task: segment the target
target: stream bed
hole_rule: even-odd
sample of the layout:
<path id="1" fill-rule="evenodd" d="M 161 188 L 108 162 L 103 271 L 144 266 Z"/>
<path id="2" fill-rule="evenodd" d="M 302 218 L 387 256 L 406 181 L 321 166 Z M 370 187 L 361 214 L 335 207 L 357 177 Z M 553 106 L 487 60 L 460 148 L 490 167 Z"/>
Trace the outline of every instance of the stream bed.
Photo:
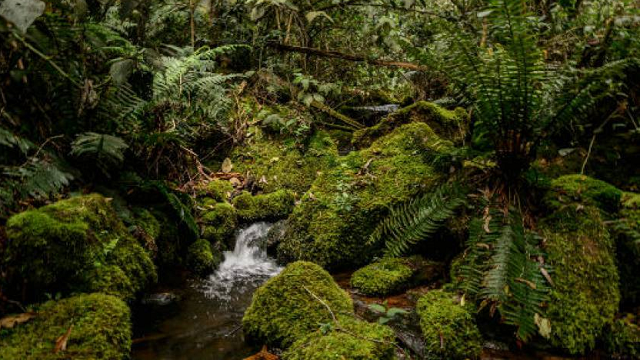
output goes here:
<path id="1" fill-rule="evenodd" d="M 264 222 L 259 222 L 237 231 L 234 251 L 225 252 L 223 261 L 218 270 L 207 278 L 202 280 L 188 279 L 178 274 L 169 278 L 159 292 L 149 297 L 134 309 L 134 341 L 132 358 L 139 360 L 155 359 L 162 360 L 176 360 L 187 359 L 228 360 L 243 359 L 259 350 L 245 344 L 241 327 L 241 320 L 244 312 L 251 302 L 253 292 L 268 279 L 278 274 L 281 270 L 274 260 L 268 257 L 263 243 L 272 224 Z"/>

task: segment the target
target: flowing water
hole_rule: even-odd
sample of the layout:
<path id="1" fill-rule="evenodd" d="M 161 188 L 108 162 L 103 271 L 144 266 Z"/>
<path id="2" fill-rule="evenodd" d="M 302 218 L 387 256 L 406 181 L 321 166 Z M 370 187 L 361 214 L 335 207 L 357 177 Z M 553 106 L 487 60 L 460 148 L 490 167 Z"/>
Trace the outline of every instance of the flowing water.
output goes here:
<path id="1" fill-rule="evenodd" d="M 204 280 L 189 280 L 186 287 L 184 277 L 178 276 L 165 287 L 158 290 L 180 300 L 167 304 L 163 301 L 156 303 L 149 301 L 134 310 L 135 336 L 133 351 L 133 359 L 143 360 L 152 359 L 166 360 L 189 359 L 225 360 L 243 359 L 257 351 L 245 344 L 241 328 L 241 317 L 251 301 L 253 292 L 268 279 L 280 272 L 281 268 L 266 253 L 264 242 L 271 223 L 259 222 L 238 231 L 234 250 L 225 252 L 223 262 L 217 271 Z M 167 296 L 161 294 L 150 298 L 159 298 L 164 300 Z"/>

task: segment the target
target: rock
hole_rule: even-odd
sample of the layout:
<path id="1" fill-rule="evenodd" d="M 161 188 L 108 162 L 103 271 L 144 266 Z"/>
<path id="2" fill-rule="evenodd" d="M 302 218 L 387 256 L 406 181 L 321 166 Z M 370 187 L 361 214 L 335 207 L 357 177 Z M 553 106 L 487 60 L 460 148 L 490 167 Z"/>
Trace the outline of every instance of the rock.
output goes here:
<path id="1" fill-rule="evenodd" d="M 312 332 L 295 342 L 283 355 L 284 360 L 314 360 L 337 359 L 380 360 L 395 360 L 395 334 L 391 329 L 383 325 L 361 321 L 349 316 L 340 315 L 335 322 L 324 331 L 318 330 Z"/>
<path id="2" fill-rule="evenodd" d="M 636 359 L 640 358 L 640 320 L 635 314 L 627 314 L 614 321 L 612 325 L 607 330 L 604 335 L 604 342 L 607 352 L 617 359 Z"/>
<path id="3" fill-rule="evenodd" d="M 254 293 L 252 303 L 246 311 L 242 321 L 245 335 L 256 341 L 274 346 L 281 346 L 285 348 L 312 332 L 317 331 L 323 323 L 329 323 L 333 320 L 327 306 L 336 314 L 353 314 L 353 305 L 351 299 L 345 291 L 339 288 L 330 275 L 318 265 L 307 262 L 296 262 L 289 265 L 278 275 L 268 281 Z"/>
<path id="4" fill-rule="evenodd" d="M 180 301 L 180 296 L 176 294 L 168 292 L 164 292 L 162 293 L 158 293 L 148 294 L 142 297 L 141 302 L 143 305 L 154 306 L 158 306 L 158 307 L 170 305 Z"/>
<path id="5" fill-rule="evenodd" d="M 420 318 L 421 329 L 426 342 L 427 353 L 434 359 L 473 359 L 478 358 L 482 350 L 482 337 L 469 310 L 454 301 L 455 295 L 439 290 L 432 290 L 419 299 L 416 310 Z"/>
<path id="6" fill-rule="evenodd" d="M 110 205 L 109 200 L 96 193 L 62 200 L 35 210 L 31 210 L 12 216 L 7 223 L 7 245 L 0 257 L 1 264 L 8 272 L 7 278 L 10 287 L 25 282 L 29 285 L 32 297 L 38 298 L 47 293 L 66 293 L 84 291 L 98 291 L 118 296 L 126 300 L 132 300 L 138 292 L 157 280 L 155 267 L 149 255 L 129 233 Z"/>
<path id="7" fill-rule="evenodd" d="M 468 126 L 469 116 L 463 108 L 458 108 L 453 111 L 447 110 L 435 104 L 424 101 L 420 101 L 393 113 L 376 125 L 371 127 L 356 131 L 353 136 L 353 144 L 360 149 L 368 147 L 377 139 L 390 133 L 396 128 L 412 122 L 422 122 L 428 125 L 439 135 L 443 138 L 457 143 L 461 141 L 464 136 L 466 127 Z"/>
<path id="8" fill-rule="evenodd" d="M 555 210 L 560 209 L 564 206 L 571 204 L 575 204 L 595 206 L 605 211 L 613 213 L 619 209 L 622 195 L 622 191 L 607 183 L 584 175 L 575 174 L 562 176 L 556 179 L 551 182 L 551 190 L 548 191 L 544 199 L 545 203 L 550 209 Z"/>
<path id="9" fill-rule="evenodd" d="M 451 143 L 439 138 L 428 125 L 421 123 L 410 123 L 375 141 L 371 147 L 339 158 L 336 166 L 322 173 L 317 179 L 290 216 L 284 238 L 278 248 L 278 259 L 282 262 L 301 260 L 313 261 L 327 268 L 354 267 L 368 263 L 378 253 L 383 244 L 364 245 L 378 223 L 388 214 L 390 207 L 408 201 L 420 193 L 435 186 L 442 176 L 427 160 L 439 152 L 450 149 Z"/>
<path id="10" fill-rule="evenodd" d="M 8 330 L 3 330 L 3 334 L 0 338 L 0 359 L 25 359 L 52 360 L 63 359 L 86 360 L 103 360 L 126 359 L 130 356 L 131 338 L 131 330 L 130 313 L 126 303 L 116 297 L 97 293 L 83 294 L 60 300 L 46 302 L 40 306 L 36 317 L 30 321 Z M 64 334 L 68 334 L 68 339 L 65 350 L 54 354 L 56 339 L 60 339 Z"/>
<path id="11" fill-rule="evenodd" d="M 267 253 L 271 256 L 276 255 L 277 247 L 284 236 L 287 228 L 287 220 L 280 220 L 273 225 L 268 232 L 265 245 L 267 250 Z"/>
<path id="12" fill-rule="evenodd" d="M 385 296 L 407 288 L 414 271 L 407 263 L 404 259 L 392 258 L 385 258 L 364 267 L 354 272 L 351 278 L 351 286 L 357 289 L 362 293 L 369 296 Z"/>
<path id="13" fill-rule="evenodd" d="M 597 339 L 602 333 L 603 328 L 611 323 L 618 309 L 620 294 L 618 286 L 619 277 L 615 262 L 614 243 L 608 232 L 602 219 L 601 211 L 593 206 L 566 206 L 547 216 L 539 225 L 539 231 L 545 239 L 545 249 L 547 253 L 547 261 L 553 268 L 552 278 L 554 283 L 545 316 L 550 320 L 551 326 L 550 342 L 555 346 L 562 348 L 572 354 L 583 354 L 594 348 Z"/>
<path id="14" fill-rule="evenodd" d="M 203 277 L 212 273 L 218 265 L 222 262 L 223 258 L 222 252 L 216 248 L 212 247 L 211 243 L 205 239 L 200 239 L 188 247 L 187 252 L 187 267 L 196 274 Z"/>
<path id="15" fill-rule="evenodd" d="M 272 193 L 253 196 L 249 192 L 244 192 L 233 199 L 232 203 L 237 211 L 238 216 L 242 221 L 251 222 L 262 220 L 275 220 L 285 218 L 291 213 L 295 204 L 295 198 L 293 193 L 288 190 L 279 190 Z"/>
<path id="16" fill-rule="evenodd" d="M 222 243 L 228 248 L 233 246 L 232 241 L 233 235 L 238 225 L 238 215 L 236 209 L 228 203 L 216 203 L 207 207 L 207 209 L 202 211 L 199 220 L 202 225 L 202 229 L 201 233 L 203 238 L 214 244 L 217 243 Z"/>

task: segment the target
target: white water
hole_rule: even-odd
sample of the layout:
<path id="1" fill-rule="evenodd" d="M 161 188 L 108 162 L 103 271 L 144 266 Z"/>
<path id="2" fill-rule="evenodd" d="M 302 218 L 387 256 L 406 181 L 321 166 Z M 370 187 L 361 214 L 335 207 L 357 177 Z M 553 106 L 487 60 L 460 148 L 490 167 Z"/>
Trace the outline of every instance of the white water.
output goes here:
<path id="1" fill-rule="evenodd" d="M 237 231 L 234 251 L 224 251 L 224 259 L 217 271 L 208 278 L 204 285 L 204 292 L 207 297 L 221 300 L 228 304 L 238 300 L 243 296 L 250 296 L 253 291 L 268 279 L 278 274 L 283 269 L 276 264 L 274 260 L 268 257 L 266 251 L 266 246 L 261 246 L 265 239 L 272 224 L 264 222 L 259 222 Z"/>

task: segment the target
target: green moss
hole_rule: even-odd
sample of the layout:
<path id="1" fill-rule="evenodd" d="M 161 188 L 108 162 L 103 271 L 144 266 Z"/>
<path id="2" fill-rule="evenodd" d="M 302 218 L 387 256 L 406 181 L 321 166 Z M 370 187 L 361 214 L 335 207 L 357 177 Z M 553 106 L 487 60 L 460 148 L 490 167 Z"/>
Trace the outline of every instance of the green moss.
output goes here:
<path id="1" fill-rule="evenodd" d="M 218 251 L 215 252 L 208 240 L 200 239 L 188 247 L 187 260 L 187 265 L 190 270 L 201 276 L 205 276 L 211 273 L 222 261 L 222 254 Z"/>
<path id="2" fill-rule="evenodd" d="M 138 228 L 143 230 L 146 235 L 152 239 L 157 239 L 160 233 L 161 226 L 159 222 L 151 212 L 143 208 L 136 208 L 133 210 L 134 216 L 134 223 Z"/>
<path id="3" fill-rule="evenodd" d="M 633 193 L 624 193 L 620 210 L 615 220 L 610 228 L 616 240 L 616 248 L 618 268 L 620 276 L 620 288 L 623 306 L 635 306 L 640 299 L 640 278 L 638 275 L 640 272 L 640 195 Z"/>
<path id="4" fill-rule="evenodd" d="M 575 206 L 568 206 L 548 216 L 540 225 L 540 231 L 546 240 L 545 244 L 549 263 L 554 269 L 553 276 L 554 286 L 551 292 L 547 312 L 547 316 L 551 323 L 551 343 L 573 354 L 581 354 L 593 348 L 604 327 L 611 322 L 618 309 L 620 298 L 618 283 L 619 278 L 614 256 L 614 244 L 606 229 L 599 210 L 592 206 L 581 207 Z"/>
<path id="5" fill-rule="evenodd" d="M 85 360 L 109 360 L 128 359 L 131 343 L 131 326 L 129 309 L 123 301 L 115 297 L 103 294 L 94 293 L 79 295 L 61 300 L 47 302 L 40 307 L 36 317 L 28 322 L 17 326 L 13 329 L 6 331 L 4 336 L 0 336 L 0 358 L 10 360 L 60 360 L 64 359 Z M 67 350 L 55 354 L 53 350 L 57 339 L 66 333 L 72 325 L 71 331 L 67 343 Z"/>
<path id="6" fill-rule="evenodd" d="M 253 136 L 246 145 L 235 148 L 230 157 L 234 165 L 234 170 L 244 174 L 253 179 L 267 194 L 282 189 L 288 189 L 301 194 L 308 190 L 318 173 L 332 166 L 338 154 L 336 145 L 328 134 L 321 131 L 317 132 L 307 140 L 305 144 L 299 145 L 291 141 L 287 141 L 265 135 L 259 130 L 255 128 Z"/>
<path id="7" fill-rule="evenodd" d="M 400 290 L 407 286 L 414 272 L 412 268 L 406 264 L 406 260 L 395 258 L 385 258 L 376 262 L 366 266 L 356 271 L 351 278 L 351 286 L 357 289 L 365 295 L 376 296 L 384 296 Z"/>
<path id="8" fill-rule="evenodd" d="M 452 294 L 437 290 L 432 290 L 419 299 L 416 310 L 420 318 L 420 325 L 425 341 L 425 345 L 430 359 L 474 359 L 479 357 L 482 350 L 482 337 L 474 322 L 474 317 L 467 309 L 457 303 Z"/>
<path id="9" fill-rule="evenodd" d="M 217 179 L 212 179 L 200 192 L 199 190 L 199 195 L 212 199 L 216 202 L 223 202 L 228 201 L 230 193 L 231 193 L 235 190 L 229 181 Z"/>
<path id="10" fill-rule="evenodd" d="M 628 192 L 624 192 L 621 199 L 621 204 L 622 208 L 627 209 L 640 209 L 640 193 Z"/>
<path id="11" fill-rule="evenodd" d="M 295 198 L 293 192 L 286 190 L 279 190 L 272 193 L 253 196 L 249 192 L 244 192 L 233 199 L 232 203 L 236 210 L 239 218 L 244 221 L 251 221 L 271 219 L 272 220 L 286 218 L 293 210 L 295 203 Z"/>
<path id="12" fill-rule="evenodd" d="M 394 332 L 387 326 L 360 321 L 348 316 L 337 316 L 339 324 L 333 324 L 326 334 L 319 330 L 312 332 L 294 343 L 283 355 L 283 360 L 328 360 L 332 359 L 339 360 L 345 359 L 354 360 L 389 360 L 396 359 L 394 342 L 395 338 Z"/>
<path id="13" fill-rule="evenodd" d="M 623 318 L 617 319 L 611 326 L 605 334 L 604 339 L 605 349 L 616 358 L 631 359 L 636 359 L 640 357 L 640 325 L 639 320 L 634 314 L 627 314 Z"/>
<path id="14" fill-rule="evenodd" d="M 278 275 L 268 281 L 254 293 L 252 302 L 245 313 L 242 321 L 245 334 L 264 343 L 285 347 L 289 346 L 309 333 L 318 330 L 321 324 L 331 322 L 332 317 L 325 305 L 314 297 L 319 298 L 337 314 L 353 314 L 353 304 L 346 292 L 339 288 L 331 276 L 318 265 L 307 262 L 296 262 L 289 265 Z"/>
<path id="15" fill-rule="evenodd" d="M 414 198 L 420 192 L 430 188 L 438 182 L 440 175 L 427 160 L 439 149 L 446 147 L 449 143 L 438 138 L 427 124 L 413 123 L 401 127 L 390 134 L 379 139 L 368 149 L 353 152 L 338 159 L 336 166 L 324 172 L 318 177 L 289 218 L 287 230 L 278 248 L 278 257 L 281 261 L 306 260 L 315 262 L 325 267 L 333 268 L 363 265 L 370 261 L 379 248 L 380 244 L 369 247 L 363 245 L 380 220 L 387 214 L 390 207 Z"/>
<path id="16" fill-rule="evenodd" d="M 464 109 L 458 108 L 453 111 L 448 110 L 430 102 L 420 101 L 393 113 L 376 125 L 372 127 L 359 130 L 354 133 L 352 143 L 358 148 L 364 148 L 369 146 L 377 139 L 392 132 L 397 127 L 413 122 L 422 122 L 427 124 L 440 136 L 455 142 L 461 141 L 465 134 L 469 116 Z"/>
<path id="17" fill-rule="evenodd" d="M 545 202 L 550 209 L 555 210 L 559 209 L 569 204 L 580 203 L 584 205 L 592 205 L 609 212 L 616 212 L 619 208 L 622 191 L 618 189 L 614 186 L 600 180 L 594 179 L 583 175 L 576 174 L 562 176 L 552 181 L 550 190 L 545 197 Z"/>
<path id="18" fill-rule="evenodd" d="M 138 290 L 131 281 L 131 280 L 119 266 L 111 265 L 98 267 L 90 276 L 91 280 L 88 284 L 87 292 L 98 292 L 110 295 L 116 296 L 126 301 L 131 301 L 135 299 L 134 295 Z"/>
<path id="19" fill-rule="evenodd" d="M 208 240 L 212 243 L 221 242 L 226 242 L 230 239 L 238 225 L 238 217 L 234 207 L 227 203 L 217 203 L 204 212 L 201 216 L 200 221 L 203 225 L 202 237 Z"/>
<path id="20" fill-rule="evenodd" d="M 9 282 L 26 282 L 36 298 L 45 293 L 97 290 L 103 285 L 108 293 L 119 293 L 128 287 L 134 293 L 121 294 L 124 298 L 129 299 L 148 284 L 156 281 L 156 271 L 149 255 L 130 235 L 109 204 L 108 200 L 100 195 L 93 194 L 63 200 L 41 208 L 21 213 L 10 218 L 7 225 L 8 244 L 1 258 L 2 263 L 9 272 Z M 114 269 L 98 276 L 101 267 L 112 265 L 119 267 L 129 280 L 130 287 L 117 284 L 107 286 L 105 280 L 112 278 L 122 281 L 121 272 L 116 277 Z M 100 284 L 92 284 L 96 280 Z"/>

